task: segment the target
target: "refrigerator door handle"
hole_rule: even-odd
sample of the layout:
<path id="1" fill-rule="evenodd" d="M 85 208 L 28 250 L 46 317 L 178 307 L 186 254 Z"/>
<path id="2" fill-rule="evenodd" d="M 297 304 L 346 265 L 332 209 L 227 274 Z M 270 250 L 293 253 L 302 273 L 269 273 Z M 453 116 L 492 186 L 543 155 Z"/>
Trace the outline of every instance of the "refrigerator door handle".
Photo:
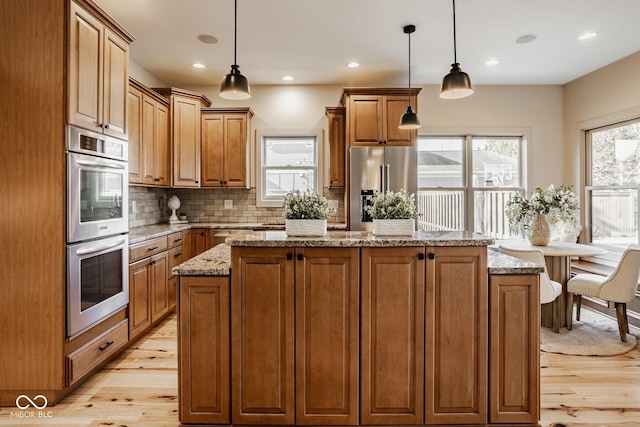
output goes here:
<path id="1" fill-rule="evenodd" d="M 385 166 L 386 165 L 382 164 L 380 166 L 380 190 L 382 193 L 386 193 L 385 184 L 386 184 L 385 175 Z"/>
<path id="2" fill-rule="evenodd" d="M 390 191 L 390 164 L 386 164 L 385 167 L 385 178 L 386 182 L 385 183 L 386 191 Z"/>

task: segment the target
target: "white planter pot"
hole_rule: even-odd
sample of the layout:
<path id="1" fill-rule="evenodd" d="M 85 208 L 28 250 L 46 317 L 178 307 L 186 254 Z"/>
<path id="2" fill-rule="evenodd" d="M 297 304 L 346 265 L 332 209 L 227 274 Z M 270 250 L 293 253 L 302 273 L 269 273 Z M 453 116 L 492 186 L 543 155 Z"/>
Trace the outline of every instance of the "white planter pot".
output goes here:
<path id="1" fill-rule="evenodd" d="M 415 230 L 415 219 L 373 219 L 373 234 L 377 236 L 403 236 L 407 235 L 412 236 Z"/>
<path id="2" fill-rule="evenodd" d="M 307 219 L 286 219 L 285 224 L 285 231 L 288 236 L 325 236 L 327 232 L 327 220 Z"/>

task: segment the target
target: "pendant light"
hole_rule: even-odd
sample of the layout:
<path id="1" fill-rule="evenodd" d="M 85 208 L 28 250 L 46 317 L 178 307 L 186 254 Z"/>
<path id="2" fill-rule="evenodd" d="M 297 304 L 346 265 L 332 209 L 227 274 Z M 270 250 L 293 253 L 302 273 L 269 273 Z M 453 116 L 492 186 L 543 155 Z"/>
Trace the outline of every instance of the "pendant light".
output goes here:
<path id="1" fill-rule="evenodd" d="M 234 61 L 230 73 L 224 76 L 221 82 L 219 95 L 223 98 L 233 100 L 243 100 L 251 97 L 249 86 L 247 78 L 240 73 L 239 68 L 236 62 L 237 27 L 237 0 L 235 0 L 235 11 L 234 15 L 235 19 L 234 24 Z"/>
<path id="2" fill-rule="evenodd" d="M 465 97 L 471 95 L 473 91 L 468 74 L 461 70 L 460 65 L 457 61 L 456 42 L 456 31 L 455 8 L 455 0 L 453 0 L 453 23 L 454 57 L 454 62 L 451 66 L 450 72 L 443 79 L 440 97 L 446 99 L 456 99 Z"/>
<path id="3" fill-rule="evenodd" d="M 409 42 L 409 64 L 408 68 L 409 70 L 408 75 L 409 77 L 408 81 L 409 85 L 408 92 L 408 106 L 406 112 L 402 115 L 399 126 L 399 129 L 420 129 L 420 122 L 418 117 L 416 113 L 412 111 L 411 102 L 411 46 L 410 41 L 411 35 L 415 30 L 415 25 L 406 25 L 403 29 L 405 34 L 408 34 Z"/>

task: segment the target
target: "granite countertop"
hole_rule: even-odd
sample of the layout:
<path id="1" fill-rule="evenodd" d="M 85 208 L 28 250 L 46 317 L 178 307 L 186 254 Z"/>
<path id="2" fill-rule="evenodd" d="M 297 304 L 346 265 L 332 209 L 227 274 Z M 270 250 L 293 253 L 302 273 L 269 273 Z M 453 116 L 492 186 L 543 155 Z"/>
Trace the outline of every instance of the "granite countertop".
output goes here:
<path id="1" fill-rule="evenodd" d="M 186 261 L 172 269 L 172 273 L 176 275 L 199 276 L 222 276 L 230 274 L 230 247 L 225 244 L 220 244 Z"/>
<path id="2" fill-rule="evenodd" d="M 202 228 L 226 230 L 245 230 L 249 231 L 255 229 L 284 230 L 285 224 L 284 223 L 202 223 L 172 224 L 164 223 L 136 227 L 129 229 L 129 244 L 133 244 L 179 231 L 188 230 L 194 228 Z M 342 223 L 328 223 L 326 227 L 330 230 L 346 230 L 346 224 Z"/>
<path id="3" fill-rule="evenodd" d="M 443 231 L 432 232 L 418 231 L 411 236 L 374 236 L 371 232 L 353 231 L 332 232 L 323 237 L 288 237 L 284 231 L 262 231 L 260 232 L 249 232 L 236 234 L 227 238 L 226 243 L 231 246 L 266 247 L 391 247 L 414 246 L 485 246 L 494 243 L 494 239 L 483 235 L 462 231 L 455 231 L 451 232 Z"/>
<path id="4" fill-rule="evenodd" d="M 173 274 L 186 276 L 219 276 L 230 275 L 230 255 L 231 247 L 226 244 L 219 244 L 213 248 L 173 268 Z M 489 274 L 503 275 L 510 274 L 538 274 L 542 272 L 543 268 L 534 264 L 492 250 L 488 250 L 488 256 L 487 261 Z"/>

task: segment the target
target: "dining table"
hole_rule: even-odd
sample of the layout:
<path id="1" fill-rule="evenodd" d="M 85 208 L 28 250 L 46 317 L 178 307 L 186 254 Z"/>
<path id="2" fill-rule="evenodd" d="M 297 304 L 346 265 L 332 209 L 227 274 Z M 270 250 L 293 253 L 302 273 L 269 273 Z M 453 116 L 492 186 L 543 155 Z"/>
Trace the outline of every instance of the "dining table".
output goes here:
<path id="1" fill-rule="evenodd" d="M 567 283 L 571 276 L 571 259 L 577 257 L 588 257 L 602 255 L 607 251 L 595 246 L 585 244 L 556 241 L 550 241 L 548 245 L 544 246 L 533 245 L 527 240 L 516 239 L 512 240 L 496 240 L 495 247 L 501 246 L 509 249 L 522 250 L 539 249 L 544 255 L 547 272 L 551 280 L 558 282 L 562 285 L 562 293 L 559 297 L 560 323 L 560 327 L 566 326 L 566 316 L 568 308 L 566 305 L 567 299 Z M 541 324 L 545 327 L 552 327 L 553 320 L 551 304 L 546 304 L 541 307 Z"/>

